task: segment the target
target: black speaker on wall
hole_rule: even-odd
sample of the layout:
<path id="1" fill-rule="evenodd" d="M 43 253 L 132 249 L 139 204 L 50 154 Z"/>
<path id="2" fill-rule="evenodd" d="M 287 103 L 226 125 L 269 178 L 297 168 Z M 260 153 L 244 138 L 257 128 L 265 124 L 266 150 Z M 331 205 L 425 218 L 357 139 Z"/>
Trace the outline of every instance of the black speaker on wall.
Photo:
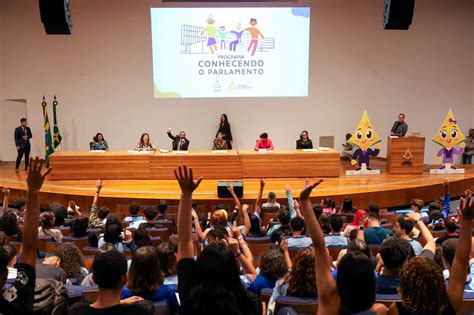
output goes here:
<path id="1" fill-rule="evenodd" d="M 389 30 L 408 30 L 412 23 L 414 11 L 415 4 L 415 0 L 385 0 L 385 3 L 383 21 L 384 29 Z"/>
<path id="2" fill-rule="evenodd" d="M 232 182 L 224 181 L 218 181 L 217 186 L 217 192 L 218 198 L 232 198 L 232 196 L 229 191 L 228 188 L 231 183 L 233 184 L 235 193 L 238 198 L 242 198 L 243 196 L 243 182 L 239 181 Z"/>
<path id="3" fill-rule="evenodd" d="M 39 4 L 40 10 L 41 20 L 44 25 L 45 30 L 47 34 L 57 34 L 62 35 L 67 34 L 71 34 L 72 30 L 72 18 L 71 13 L 70 0 L 39 0 Z"/>

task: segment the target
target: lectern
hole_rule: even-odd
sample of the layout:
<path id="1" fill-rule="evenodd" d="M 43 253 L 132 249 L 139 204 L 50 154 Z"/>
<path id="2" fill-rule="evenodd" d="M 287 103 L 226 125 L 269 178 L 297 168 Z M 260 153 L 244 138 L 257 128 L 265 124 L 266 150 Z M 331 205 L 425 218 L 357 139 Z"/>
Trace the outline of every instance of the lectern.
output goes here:
<path id="1" fill-rule="evenodd" d="M 423 173 L 424 160 L 425 138 L 423 137 L 389 137 L 387 143 L 388 143 L 387 150 L 387 161 L 386 168 L 387 172 L 393 175 L 419 175 Z"/>

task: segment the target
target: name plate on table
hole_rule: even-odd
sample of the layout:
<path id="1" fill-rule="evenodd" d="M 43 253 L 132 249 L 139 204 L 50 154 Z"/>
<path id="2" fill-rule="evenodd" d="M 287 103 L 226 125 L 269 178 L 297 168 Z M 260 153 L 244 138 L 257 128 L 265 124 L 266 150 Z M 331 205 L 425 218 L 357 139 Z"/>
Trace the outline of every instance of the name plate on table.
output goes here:
<path id="1" fill-rule="evenodd" d="M 260 149 L 259 148 L 258 153 L 270 153 L 274 152 L 274 150 Z"/>
<path id="2" fill-rule="evenodd" d="M 328 151 L 331 149 L 328 147 L 318 147 L 317 150 L 320 151 Z"/>
<path id="3" fill-rule="evenodd" d="M 104 153 L 107 151 L 103 150 L 92 150 L 88 152 L 92 154 L 99 153 Z"/>
<path id="4" fill-rule="evenodd" d="M 316 149 L 302 149 L 303 152 L 317 152 L 320 150 Z"/>
<path id="5" fill-rule="evenodd" d="M 127 149 L 126 154 L 139 155 L 147 155 L 151 154 L 152 151 L 144 151 L 132 150 L 128 150 Z"/>
<path id="6" fill-rule="evenodd" d="M 212 153 L 215 154 L 226 154 L 229 152 L 226 150 L 212 150 Z"/>
<path id="7" fill-rule="evenodd" d="M 188 154 L 188 151 L 172 151 L 173 154 Z"/>

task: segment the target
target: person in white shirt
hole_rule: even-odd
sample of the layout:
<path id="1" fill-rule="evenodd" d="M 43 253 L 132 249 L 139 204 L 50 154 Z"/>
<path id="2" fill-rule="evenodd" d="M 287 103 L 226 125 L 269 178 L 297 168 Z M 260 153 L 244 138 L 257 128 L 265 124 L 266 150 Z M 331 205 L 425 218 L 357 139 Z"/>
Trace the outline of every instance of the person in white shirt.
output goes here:
<path id="1" fill-rule="evenodd" d="M 334 214 L 330 216 L 330 222 L 331 232 L 329 235 L 325 236 L 325 242 L 328 247 L 334 246 L 347 247 L 348 243 L 347 238 L 341 235 L 341 231 L 343 224 L 342 218 L 338 214 Z"/>

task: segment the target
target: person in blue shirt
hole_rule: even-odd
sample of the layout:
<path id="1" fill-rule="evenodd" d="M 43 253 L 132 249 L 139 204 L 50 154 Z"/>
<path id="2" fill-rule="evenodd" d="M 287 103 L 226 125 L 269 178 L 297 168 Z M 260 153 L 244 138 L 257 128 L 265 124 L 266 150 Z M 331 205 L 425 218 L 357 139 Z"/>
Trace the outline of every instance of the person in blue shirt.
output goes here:
<path id="1" fill-rule="evenodd" d="M 365 229 L 364 236 L 367 245 L 380 245 L 388 236 L 393 234 L 393 231 L 380 227 L 380 216 L 376 213 L 370 213 L 368 219 L 369 228 Z"/>
<path id="2" fill-rule="evenodd" d="M 288 245 L 289 249 L 297 249 L 306 248 L 312 245 L 312 241 L 311 238 L 305 236 L 303 233 L 305 229 L 305 223 L 303 218 L 298 216 L 290 220 L 290 227 L 292 232 L 292 236 L 288 238 Z"/>
<path id="3" fill-rule="evenodd" d="M 260 272 L 250 286 L 249 290 L 259 296 L 263 288 L 274 288 L 277 280 L 285 276 L 288 270 L 283 254 L 277 249 L 270 249 L 263 253 L 260 260 Z"/>
<path id="4" fill-rule="evenodd" d="M 93 150 L 108 151 L 109 149 L 107 141 L 104 138 L 103 134 L 101 133 L 97 133 L 95 137 L 93 137 L 93 142 L 90 143 L 90 149 Z"/>
<path id="5" fill-rule="evenodd" d="M 170 314 L 176 314 L 179 310 L 179 304 L 177 300 L 174 287 L 171 285 L 163 285 L 164 275 L 161 269 L 159 259 L 155 251 L 149 247 L 141 247 L 132 255 L 132 261 L 128 275 L 127 286 L 122 290 L 121 299 L 128 298 L 132 296 L 139 296 L 146 300 L 154 302 L 165 301 L 168 305 L 170 310 Z"/>
<path id="6" fill-rule="evenodd" d="M 400 277 L 401 271 L 405 263 L 408 261 L 409 257 L 414 256 L 413 251 L 407 241 L 398 237 L 392 237 L 383 242 L 380 248 L 380 255 L 383 261 L 383 272 L 376 280 L 376 294 L 398 294 L 397 290 L 400 284 Z"/>
<path id="7" fill-rule="evenodd" d="M 338 214 L 334 214 L 330 216 L 330 224 L 331 232 L 329 235 L 325 236 L 325 240 L 326 246 L 330 247 L 331 246 L 336 246 L 347 247 L 348 243 L 347 238 L 341 235 L 341 231 L 343 224 L 342 218 Z"/>

